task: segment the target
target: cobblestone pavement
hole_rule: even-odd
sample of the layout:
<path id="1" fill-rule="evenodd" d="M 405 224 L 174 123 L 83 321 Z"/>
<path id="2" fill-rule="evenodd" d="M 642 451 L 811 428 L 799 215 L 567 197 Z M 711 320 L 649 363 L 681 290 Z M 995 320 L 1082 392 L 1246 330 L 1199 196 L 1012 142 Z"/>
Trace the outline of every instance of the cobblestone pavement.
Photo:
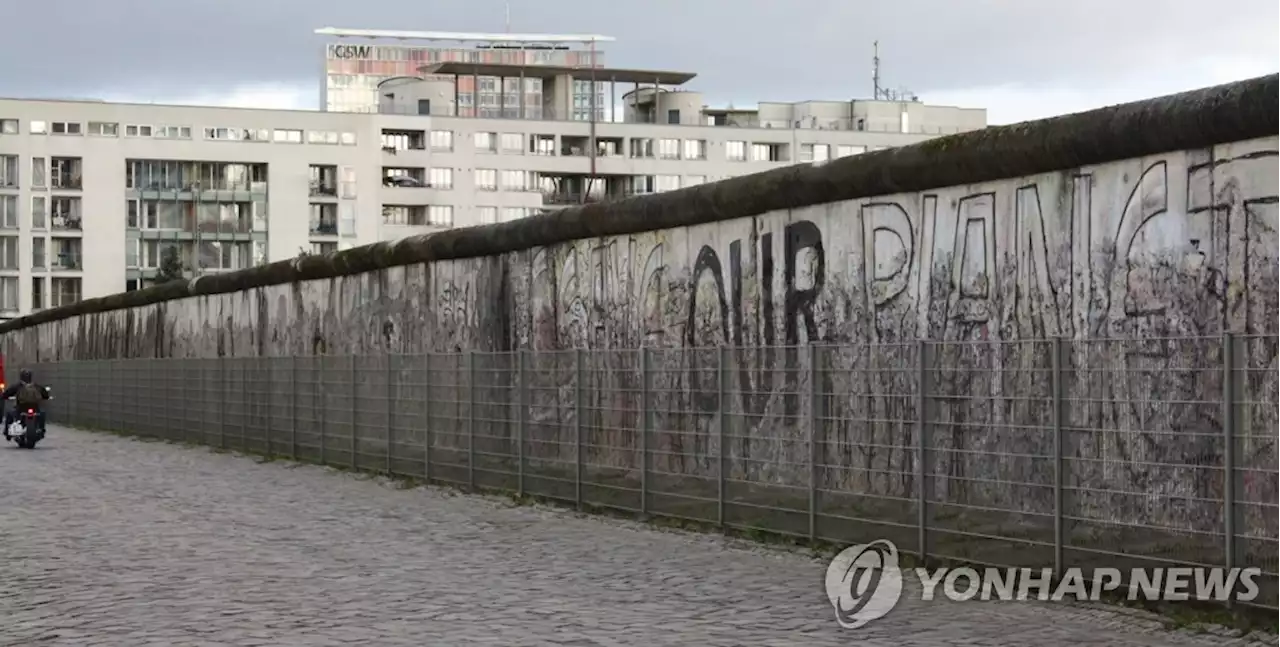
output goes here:
<path id="1" fill-rule="evenodd" d="M 264 462 L 200 449 L 56 428 L 35 452 L 0 447 L 0 506 L 0 645 L 443 645 L 738 645 L 771 646 L 1005 645 L 1214 646 L 1252 644 L 1242 639 L 1167 631 L 1145 615 L 1063 604 L 906 602 L 868 627 L 848 631 L 837 627 L 821 586 L 825 565 L 796 553 L 756 547 L 718 537 L 656 530 L 635 523 L 582 517 L 564 511 L 511 505 L 500 499 L 459 495 L 440 489 L 399 489 L 393 484 L 316 467 Z"/>

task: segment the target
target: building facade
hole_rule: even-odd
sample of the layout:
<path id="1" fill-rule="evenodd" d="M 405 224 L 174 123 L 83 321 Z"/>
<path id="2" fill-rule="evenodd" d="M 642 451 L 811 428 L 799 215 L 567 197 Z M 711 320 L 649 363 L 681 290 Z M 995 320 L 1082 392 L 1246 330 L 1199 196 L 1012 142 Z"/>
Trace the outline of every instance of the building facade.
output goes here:
<path id="1" fill-rule="evenodd" d="M 716 111 L 703 110 L 693 92 L 634 92 L 628 108 L 632 123 L 610 123 L 398 114 L 266 110 L 74 101 L 0 99 L 0 319 L 149 285 L 162 275 L 167 252 L 179 259 L 186 276 L 224 271 L 454 227 L 506 221 L 573 204 L 665 191 L 798 163 L 813 162 L 922 141 L 943 131 L 968 130 L 986 125 L 983 110 L 935 109 L 929 119 L 897 120 L 899 130 L 706 124 L 721 119 Z"/>
<path id="2" fill-rule="evenodd" d="M 474 65 L 500 64 L 521 67 L 553 65 L 577 68 L 601 67 L 605 54 L 594 46 L 596 42 L 613 41 L 610 37 L 589 35 L 507 34 L 474 34 L 439 32 L 411 32 L 322 28 L 315 32 L 332 39 L 324 45 L 324 80 L 320 105 L 327 111 L 369 113 L 379 112 L 380 84 L 390 79 L 421 76 L 420 68 L 443 63 Z M 535 77 L 526 78 L 465 75 L 457 79 L 457 102 L 448 107 L 448 114 L 467 117 L 590 120 L 591 82 L 580 79 L 573 88 L 574 110 L 560 114 L 544 113 L 542 79 Z M 364 42 L 368 38 L 409 40 L 452 44 L 408 45 Z M 606 113 L 602 84 L 596 84 L 596 120 L 604 120 Z M 530 109 L 520 118 L 515 99 L 521 96 Z M 425 76 L 430 81 L 440 77 Z"/>

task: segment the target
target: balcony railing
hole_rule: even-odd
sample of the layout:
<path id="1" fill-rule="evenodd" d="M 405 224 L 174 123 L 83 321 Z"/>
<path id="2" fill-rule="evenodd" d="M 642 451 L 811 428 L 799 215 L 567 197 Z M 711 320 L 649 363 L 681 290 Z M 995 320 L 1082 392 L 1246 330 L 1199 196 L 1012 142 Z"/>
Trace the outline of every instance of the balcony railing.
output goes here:
<path id="1" fill-rule="evenodd" d="M 80 253 L 69 252 L 56 254 L 50 265 L 50 269 L 57 271 L 80 271 L 83 267 L 83 261 Z"/>
<path id="2" fill-rule="evenodd" d="M 336 197 L 338 192 L 337 186 L 337 182 L 312 182 L 310 185 L 310 195 L 314 197 L 318 196 L 327 197 Z"/>
<path id="3" fill-rule="evenodd" d="M 82 231 L 82 220 L 80 216 L 54 214 L 51 218 L 51 229 L 55 231 Z"/>
<path id="4" fill-rule="evenodd" d="M 581 192 L 551 191 L 553 192 L 543 192 L 543 205 L 564 206 L 616 201 L 639 195 L 649 195 L 651 192 L 638 192 L 634 191 L 614 192 L 603 194 L 589 194 L 585 195 Z"/>
<path id="5" fill-rule="evenodd" d="M 50 184 L 50 187 L 55 190 L 82 190 L 82 179 L 78 176 L 68 178 L 54 178 Z"/>
<path id="6" fill-rule="evenodd" d="M 310 235 L 334 236 L 338 235 L 338 226 L 337 221 L 321 220 L 319 221 L 313 221 L 310 226 Z"/>

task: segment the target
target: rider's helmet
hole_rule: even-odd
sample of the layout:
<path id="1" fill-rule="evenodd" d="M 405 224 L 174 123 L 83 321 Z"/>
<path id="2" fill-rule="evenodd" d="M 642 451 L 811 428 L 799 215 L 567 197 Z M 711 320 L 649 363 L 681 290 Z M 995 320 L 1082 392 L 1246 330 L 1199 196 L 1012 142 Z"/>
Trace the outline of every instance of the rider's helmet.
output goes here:
<path id="1" fill-rule="evenodd" d="M 25 383 L 31 383 L 33 380 L 33 375 L 31 369 L 22 369 L 20 372 L 20 382 Z"/>

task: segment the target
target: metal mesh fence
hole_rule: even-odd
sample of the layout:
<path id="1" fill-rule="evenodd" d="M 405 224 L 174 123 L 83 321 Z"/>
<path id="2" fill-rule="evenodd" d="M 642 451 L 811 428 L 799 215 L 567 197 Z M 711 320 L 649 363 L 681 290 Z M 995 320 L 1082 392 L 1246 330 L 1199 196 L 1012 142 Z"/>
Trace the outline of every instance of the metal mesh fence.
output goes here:
<path id="1" fill-rule="evenodd" d="M 1277 336 L 1228 336 L 1123 340 L 1047 340 L 748 348 L 711 348 L 255 358 L 113 360 L 52 363 L 35 367 L 41 382 L 56 387 L 50 421 L 563 500 L 581 507 L 602 507 L 844 543 L 886 538 L 917 556 L 1014 567 L 1139 567 L 1177 564 L 1261 568 L 1259 605 L 1277 606 Z"/>

